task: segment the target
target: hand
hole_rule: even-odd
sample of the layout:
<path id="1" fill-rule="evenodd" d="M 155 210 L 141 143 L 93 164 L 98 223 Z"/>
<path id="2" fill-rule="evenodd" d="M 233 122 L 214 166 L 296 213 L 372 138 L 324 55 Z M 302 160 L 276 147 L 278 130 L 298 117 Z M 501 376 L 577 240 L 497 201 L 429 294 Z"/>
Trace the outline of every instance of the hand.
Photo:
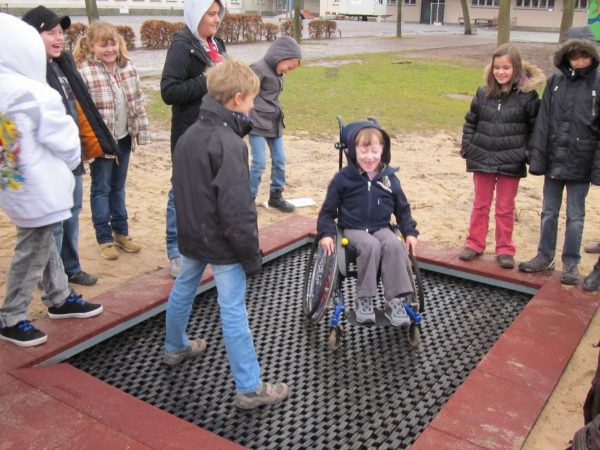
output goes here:
<path id="1" fill-rule="evenodd" d="M 334 251 L 334 242 L 333 238 L 326 236 L 321 239 L 320 244 L 323 249 L 328 256 L 332 254 Z"/>
<path id="2" fill-rule="evenodd" d="M 416 250 L 417 244 L 418 242 L 417 237 L 410 235 L 412 236 L 407 236 L 405 240 L 406 249 L 409 255 L 413 255 L 416 256 Z"/>

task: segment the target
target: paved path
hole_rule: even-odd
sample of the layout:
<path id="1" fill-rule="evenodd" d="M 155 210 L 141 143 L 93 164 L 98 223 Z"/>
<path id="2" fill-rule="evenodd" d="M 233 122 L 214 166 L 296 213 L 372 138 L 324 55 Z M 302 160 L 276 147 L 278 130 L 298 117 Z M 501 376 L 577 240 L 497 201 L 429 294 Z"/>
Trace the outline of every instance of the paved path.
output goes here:
<path id="1" fill-rule="evenodd" d="M 497 30 L 478 29 L 476 35 L 464 36 L 462 27 L 454 25 L 439 26 L 416 24 L 402 24 L 402 39 L 396 39 L 396 24 L 391 22 L 369 22 L 337 21 L 338 28 L 341 32 L 341 38 L 317 41 L 305 39 L 302 44 L 304 59 L 315 59 L 334 56 L 385 51 L 396 51 L 468 46 L 495 43 L 497 38 Z M 129 53 L 142 75 L 155 75 L 161 73 L 165 58 L 166 50 L 149 50 L 139 49 Z M 230 55 L 251 64 L 262 57 L 270 45 L 268 41 L 258 43 L 229 45 L 227 50 Z M 511 42 L 527 42 L 554 43 L 558 42 L 558 33 L 512 30 L 511 35 Z M 137 33 L 143 21 L 158 17 L 135 16 L 115 16 L 102 19 L 115 23 L 129 24 Z M 160 19 L 171 21 L 182 21 L 183 17 L 164 17 Z M 86 18 L 72 17 L 73 22 L 87 22 Z M 265 17 L 264 22 L 274 21 Z"/>

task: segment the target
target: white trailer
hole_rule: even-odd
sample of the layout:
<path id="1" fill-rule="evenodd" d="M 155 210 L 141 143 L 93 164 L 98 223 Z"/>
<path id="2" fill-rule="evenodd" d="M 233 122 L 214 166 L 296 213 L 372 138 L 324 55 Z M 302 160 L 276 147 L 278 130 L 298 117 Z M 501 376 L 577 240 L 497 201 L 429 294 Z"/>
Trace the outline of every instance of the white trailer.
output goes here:
<path id="1" fill-rule="evenodd" d="M 387 0 L 339 0 L 338 15 L 355 20 L 367 21 L 369 17 L 388 17 L 387 8 Z"/>

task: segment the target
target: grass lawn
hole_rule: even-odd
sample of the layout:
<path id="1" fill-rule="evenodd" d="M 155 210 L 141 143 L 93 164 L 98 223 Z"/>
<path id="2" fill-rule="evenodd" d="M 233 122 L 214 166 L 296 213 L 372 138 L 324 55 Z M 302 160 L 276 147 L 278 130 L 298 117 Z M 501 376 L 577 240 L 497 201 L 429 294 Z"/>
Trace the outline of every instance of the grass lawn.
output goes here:
<path id="1" fill-rule="evenodd" d="M 481 67 L 466 65 L 450 61 L 403 57 L 397 53 L 376 53 L 309 61 L 304 65 L 285 76 L 285 86 L 280 98 L 285 114 L 286 132 L 312 136 L 336 134 L 338 130 L 336 116 L 341 116 L 347 122 L 364 119 L 370 116 L 377 118 L 383 127 L 391 134 L 415 131 L 459 130 L 476 89 L 482 82 Z M 163 104 L 158 91 L 147 91 L 148 109 L 152 122 L 159 126 L 170 126 L 170 108 Z"/>

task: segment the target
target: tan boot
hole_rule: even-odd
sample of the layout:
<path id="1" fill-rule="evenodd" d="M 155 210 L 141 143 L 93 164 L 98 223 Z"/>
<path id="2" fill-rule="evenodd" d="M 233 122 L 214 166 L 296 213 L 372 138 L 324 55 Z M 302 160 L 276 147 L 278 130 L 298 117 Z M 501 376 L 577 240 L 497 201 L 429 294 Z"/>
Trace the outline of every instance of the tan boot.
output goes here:
<path id="1" fill-rule="evenodd" d="M 113 235 L 115 241 L 115 245 L 119 247 L 126 252 L 131 253 L 136 253 L 141 250 L 141 246 L 133 240 L 130 236 L 126 236 L 115 233 Z"/>
<path id="2" fill-rule="evenodd" d="M 98 244 L 98 247 L 101 255 L 104 259 L 111 260 L 115 260 L 119 257 L 118 252 L 113 242 L 110 242 L 106 243 Z"/>

